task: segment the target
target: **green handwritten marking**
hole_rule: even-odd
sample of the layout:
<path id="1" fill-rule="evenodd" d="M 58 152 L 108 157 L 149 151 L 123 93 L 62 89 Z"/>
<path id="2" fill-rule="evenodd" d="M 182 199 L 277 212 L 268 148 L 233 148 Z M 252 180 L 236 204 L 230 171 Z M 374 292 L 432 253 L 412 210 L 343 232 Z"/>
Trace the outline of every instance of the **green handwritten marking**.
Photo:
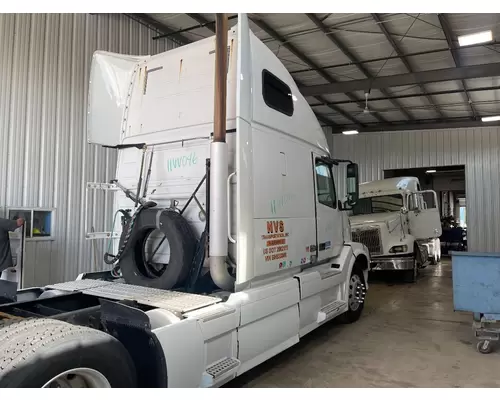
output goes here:
<path id="1" fill-rule="evenodd" d="M 294 198 L 294 194 L 287 194 L 282 196 L 278 199 L 271 200 L 270 204 L 271 208 L 271 214 L 275 214 L 287 204 Z"/>
<path id="2" fill-rule="evenodd" d="M 167 168 L 169 172 L 180 168 L 190 167 L 196 165 L 198 160 L 195 152 L 191 152 L 190 154 L 177 157 L 168 159 L 167 162 Z"/>

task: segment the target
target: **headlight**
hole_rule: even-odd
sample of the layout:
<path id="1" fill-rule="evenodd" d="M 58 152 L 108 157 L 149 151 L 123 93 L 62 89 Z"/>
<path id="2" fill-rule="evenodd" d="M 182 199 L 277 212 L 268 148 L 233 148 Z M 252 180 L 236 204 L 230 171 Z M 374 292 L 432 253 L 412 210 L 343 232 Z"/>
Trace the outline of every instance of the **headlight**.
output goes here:
<path id="1" fill-rule="evenodd" d="M 407 245 L 403 245 L 401 246 L 395 246 L 391 248 L 389 252 L 392 253 L 404 253 L 408 251 L 408 247 Z"/>

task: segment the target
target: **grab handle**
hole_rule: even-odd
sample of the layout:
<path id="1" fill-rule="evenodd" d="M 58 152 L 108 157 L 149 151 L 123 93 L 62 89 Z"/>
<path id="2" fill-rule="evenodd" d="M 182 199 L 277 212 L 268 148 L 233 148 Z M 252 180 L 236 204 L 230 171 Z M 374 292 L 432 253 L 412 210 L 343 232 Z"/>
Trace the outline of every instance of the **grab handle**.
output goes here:
<path id="1" fill-rule="evenodd" d="M 227 194 L 228 214 L 227 222 L 228 224 L 228 238 L 231 243 L 235 244 L 236 240 L 232 237 L 231 230 L 231 224 L 232 220 L 231 213 L 232 209 L 230 199 L 231 201 L 230 188 L 230 184 L 232 177 L 236 175 L 235 171 L 228 176 L 227 181 Z"/>

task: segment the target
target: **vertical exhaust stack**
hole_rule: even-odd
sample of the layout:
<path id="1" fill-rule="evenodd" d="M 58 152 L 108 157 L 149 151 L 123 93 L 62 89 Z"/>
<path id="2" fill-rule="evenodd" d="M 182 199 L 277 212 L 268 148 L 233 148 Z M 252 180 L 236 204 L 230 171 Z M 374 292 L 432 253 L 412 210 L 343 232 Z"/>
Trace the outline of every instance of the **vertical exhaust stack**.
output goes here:
<path id="1" fill-rule="evenodd" d="M 229 205 L 227 201 L 228 153 L 226 138 L 226 121 L 227 73 L 227 48 L 228 22 L 226 14 L 216 14 L 215 84 L 214 121 L 214 134 L 210 149 L 211 166 L 210 171 L 210 196 L 209 259 L 211 276 L 215 284 L 222 289 L 230 291 L 234 289 L 235 280 L 229 273 L 226 261 L 228 253 L 228 209 Z"/>

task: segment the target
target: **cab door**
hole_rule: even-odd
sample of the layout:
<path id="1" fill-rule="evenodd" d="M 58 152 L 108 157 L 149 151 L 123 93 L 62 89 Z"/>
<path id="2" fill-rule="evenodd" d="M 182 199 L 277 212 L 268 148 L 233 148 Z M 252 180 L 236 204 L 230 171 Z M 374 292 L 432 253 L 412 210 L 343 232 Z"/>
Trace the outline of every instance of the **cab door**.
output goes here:
<path id="1" fill-rule="evenodd" d="M 340 213 L 338 209 L 338 203 L 333 176 L 332 165 L 324 160 L 321 156 L 313 153 L 313 163 L 316 215 L 316 258 L 318 262 L 335 256 L 339 255 L 342 249 L 343 243 L 342 221 Z"/>
<path id="2" fill-rule="evenodd" d="M 427 239 L 440 237 L 442 233 L 441 224 L 436 192 L 432 190 L 424 190 L 412 194 L 410 201 L 410 209 L 408 213 L 410 233 L 418 239 Z"/>

